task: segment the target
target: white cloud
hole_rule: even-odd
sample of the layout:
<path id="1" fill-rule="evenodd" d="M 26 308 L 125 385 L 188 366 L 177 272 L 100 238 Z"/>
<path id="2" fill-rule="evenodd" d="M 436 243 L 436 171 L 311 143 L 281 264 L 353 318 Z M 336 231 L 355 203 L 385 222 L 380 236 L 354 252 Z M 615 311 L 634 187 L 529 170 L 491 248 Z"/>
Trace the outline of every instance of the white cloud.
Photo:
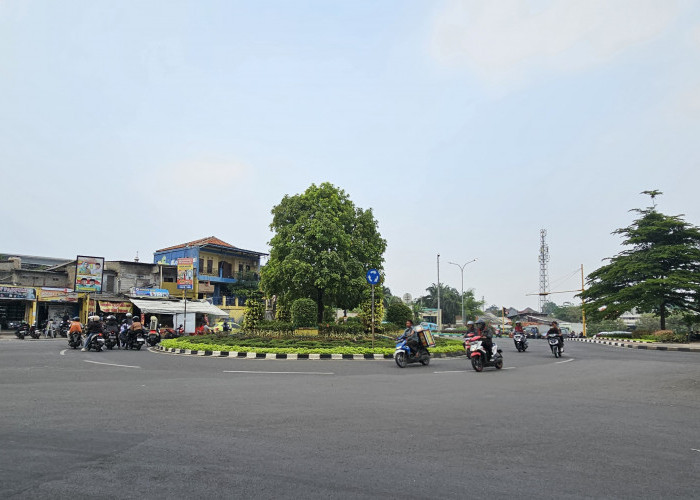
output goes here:
<path id="1" fill-rule="evenodd" d="M 500 82 L 527 77 L 534 68 L 545 68 L 556 71 L 580 70 L 606 61 L 622 51 L 659 35 L 677 18 L 679 11 L 677 3 L 671 0 L 582 0 L 572 1 L 552 0 L 548 1 L 526 0 L 452 0 L 435 16 L 432 37 L 432 53 L 437 60 L 446 65 L 457 66 L 467 65 L 483 79 Z"/>

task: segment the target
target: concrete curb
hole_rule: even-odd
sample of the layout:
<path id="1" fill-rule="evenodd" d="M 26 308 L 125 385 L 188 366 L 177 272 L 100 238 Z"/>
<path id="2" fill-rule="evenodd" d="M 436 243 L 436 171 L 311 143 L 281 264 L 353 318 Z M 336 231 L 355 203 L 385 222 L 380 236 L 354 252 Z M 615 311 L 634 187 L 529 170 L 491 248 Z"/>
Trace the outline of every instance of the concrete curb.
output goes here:
<path id="1" fill-rule="evenodd" d="M 688 347 L 664 345 L 657 345 L 653 343 L 648 343 L 636 341 L 627 341 L 614 339 L 610 340 L 587 339 L 575 338 L 570 340 L 581 342 L 594 343 L 619 347 L 646 350 L 671 351 L 682 352 L 696 352 L 700 353 L 700 347 Z"/>
<path id="2" fill-rule="evenodd" d="M 198 351 L 186 349 L 165 348 L 157 344 L 153 350 L 171 354 L 214 357 L 226 357 L 240 359 L 292 360 L 389 360 L 393 359 L 393 354 L 300 354 L 292 353 L 286 354 L 268 353 L 225 351 Z M 431 358 L 443 358 L 463 356 L 463 352 L 455 353 L 439 353 L 431 354 Z"/>

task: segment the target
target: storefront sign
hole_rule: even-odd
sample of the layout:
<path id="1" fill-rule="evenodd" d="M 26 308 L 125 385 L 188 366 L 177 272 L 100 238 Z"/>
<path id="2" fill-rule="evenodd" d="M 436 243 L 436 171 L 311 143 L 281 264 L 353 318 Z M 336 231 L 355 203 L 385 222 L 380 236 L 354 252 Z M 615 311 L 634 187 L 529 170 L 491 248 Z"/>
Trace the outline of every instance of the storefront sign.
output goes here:
<path id="1" fill-rule="evenodd" d="M 177 261 L 177 289 L 193 289 L 193 258 L 179 258 Z"/>
<path id="2" fill-rule="evenodd" d="M 132 304 L 129 302 L 113 302 L 99 301 L 99 307 L 103 313 L 119 314 L 132 313 Z"/>
<path id="3" fill-rule="evenodd" d="M 76 265 L 76 273 L 75 290 L 83 292 L 92 292 L 101 293 L 103 276 L 104 258 L 99 257 L 77 256 Z"/>
<path id="4" fill-rule="evenodd" d="M 38 300 L 44 302 L 78 302 L 77 294 L 73 293 L 71 289 L 47 288 L 39 288 Z"/>
<path id="5" fill-rule="evenodd" d="M 32 300 L 36 300 L 36 293 L 34 288 L 8 286 L 0 286 L 0 298 L 9 299 Z"/>
<path id="6" fill-rule="evenodd" d="M 166 289 L 151 289 L 131 288 L 129 293 L 133 296 L 161 297 L 169 297 L 169 291 Z"/>

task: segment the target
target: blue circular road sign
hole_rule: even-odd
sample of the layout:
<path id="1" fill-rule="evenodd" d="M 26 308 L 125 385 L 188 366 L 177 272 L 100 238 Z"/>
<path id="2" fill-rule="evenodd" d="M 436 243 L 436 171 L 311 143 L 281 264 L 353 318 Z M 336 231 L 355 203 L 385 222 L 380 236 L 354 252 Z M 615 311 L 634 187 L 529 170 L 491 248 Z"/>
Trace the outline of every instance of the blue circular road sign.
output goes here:
<path id="1" fill-rule="evenodd" d="M 367 282 L 371 285 L 375 285 L 379 283 L 380 279 L 380 274 L 378 270 L 376 269 L 370 269 L 369 271 L 368 269 L 366 276 Z"/>

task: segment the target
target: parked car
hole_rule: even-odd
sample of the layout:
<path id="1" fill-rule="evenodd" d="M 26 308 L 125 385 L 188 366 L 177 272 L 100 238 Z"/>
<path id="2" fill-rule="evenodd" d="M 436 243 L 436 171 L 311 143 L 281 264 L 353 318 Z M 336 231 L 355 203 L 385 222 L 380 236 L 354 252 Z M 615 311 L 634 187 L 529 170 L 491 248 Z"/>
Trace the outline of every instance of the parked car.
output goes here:
<path id="1" fill-rule="evenodd" d="M 435 323 L 426 322 L 422 322 L 421 321 L 420 326 L 430 331 L 433 333 L 438 331 L 438 325 Z"/>

